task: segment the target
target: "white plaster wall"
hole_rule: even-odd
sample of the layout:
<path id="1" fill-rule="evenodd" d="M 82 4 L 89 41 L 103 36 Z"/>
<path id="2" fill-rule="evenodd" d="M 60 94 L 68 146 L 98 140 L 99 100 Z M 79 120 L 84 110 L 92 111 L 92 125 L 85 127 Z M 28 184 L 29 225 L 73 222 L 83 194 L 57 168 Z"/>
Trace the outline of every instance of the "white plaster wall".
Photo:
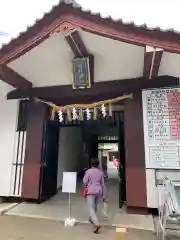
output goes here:
<path id="1" fill-rule="evenodd" d="M 146 169 L 146 181 L 147 197 L 147 207 L 150 208 L 158 208 L 158 194 L 156 185 L 155 170 L 156 169 Z"/>
<path id="2" fill-rule="evenodd" d="M 57 188 L 60 188 L 62 185 L 62 178 L 63 172 L 70 171 L 74 172 L 78 171 L 81 159 L 83 147 L 82 131 L 80 127 L 61 127 L 60 131 L 59 142 L 59 148 L 58 165 L 57 184 Z"/>
<path id="3" fill-rule="evenodd" d="M 21 75 L 33 83 L 34 87 L 51 86 L 72 84 L 72 60 L 74 56 L 63 35 L 59 33 L 60 34 L 53 34 L 47 39 L 37 46 L 32 49 L 27 53 L 9 63 L 8 66 Z M 83 31 L 79 31 L 85 45 L 90 53 L 95 56 L 94 61 L 94 81 L 97 82 L 124 79 L 141 77 L 143 75 L 144 47 L 126 43 L 107 38 Z"/>
<path id="4" fill-rule="evenodd" d="M 180 170 L 166 170 L 168 169 L 164 170 L 159 169 L 157 170 L 156 171 L 156 175 L 157 179 L 161 179 L 167 176 L 168 177 L 173 181 L 180 181 Z"/>
<path id="5" fill-rule="evenodd" d="M 12 164 L 14 157 L 14 150 L 15 136 L 17 120 L 18 106 L 18 101 L 16 100 L 0 100 L 0 115 L 1 113 L 0 120 L 0 196 L 10 196 L 11 179 L 12 169 Z"/>

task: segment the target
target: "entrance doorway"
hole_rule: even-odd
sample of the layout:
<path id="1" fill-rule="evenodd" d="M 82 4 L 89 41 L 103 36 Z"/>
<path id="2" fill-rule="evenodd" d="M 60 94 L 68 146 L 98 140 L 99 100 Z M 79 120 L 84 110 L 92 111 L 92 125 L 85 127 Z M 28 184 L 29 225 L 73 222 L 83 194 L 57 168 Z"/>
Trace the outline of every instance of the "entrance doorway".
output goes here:
<path id="1" fill-rule="evenodd" d="M 47 121 L 46 126 L 46 130 L 44 138 L 44 142 L 41 177 L 40 198 L 41 201 L 46 200 L 56 194 L 59 190 L 61 191 L 63 171 L 74 171 L 78 173 L 77 192 L 78 196 L 81 198 L 80 192 L 82 189 L 82 180 L 85 170 L 91 166 L 91 158 L 95 157 L 99 157 L 101 167 L 104 172 L 105 181 L 108 189 L 109 195 L 114 196 L 111 202 L 121 208 L 126 201 L 125 178 L 125 155 L 124 132 L 124 126 L 123 121 L 119 116 L 119 111 L 117 115 L 114 119 L 107 120 L 107 119 L 92 121 L 76 122 L 65 124 L 61 124 L 57 121 Z"/>

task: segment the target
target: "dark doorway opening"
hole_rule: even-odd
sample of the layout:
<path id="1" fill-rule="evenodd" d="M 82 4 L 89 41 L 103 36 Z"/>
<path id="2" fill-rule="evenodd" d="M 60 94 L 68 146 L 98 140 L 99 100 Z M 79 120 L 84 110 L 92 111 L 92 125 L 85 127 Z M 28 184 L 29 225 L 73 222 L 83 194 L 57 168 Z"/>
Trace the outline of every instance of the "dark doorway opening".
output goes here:
<path id="1" fill-rule="evenodd" d="M 42 153 L 41 172 L 40 186 L 39 193 L 40 191 L 39 198 L 40 202 L 43 201 L 47 200 L 55 194 L 56 194 L 57 188 L 57 177 L 58 157 L 58 152 L 59 132 L 60 130 L 59 125 L 57 122 L 48 120 L 45 124 L 45 131 L 43 145 Z"/>
<path id="2" fill-rule="evenodd" d="M 69 123 L 60 123 L 57 121 L 47 121 L 44 139 L 44 147 L 42 151 L 41 181 L 40 186 L 40 200 L 43 201 L 53 196 L 61 186 L 62 180 L 62 175 L 63 171 L 77 171 L 77 173 L 82 173 L 84 169 L 89 168 L 91 164 L 91 158 L 95 157 L 99 157 L 101 165 L 101 167 L 105 174 L 106 182 L 110 189 L 113 184 L 114 192 L 119 193 L 116 201 L 120 209 L 126 200 L 125 157 L 124 128 L 124 121 L 122 116 L 122 112 L 116 111 L 118 112 L 113 112 L 114 116 L 112 119 L 102 119 L 94 121 L 86 121 L 80 122 L 76 121 Z M 115 152 L 113 152 L 111 147 L 110 149 L 108 158 L 105 159 L 105 156 L 100 155 L 100 151 L 99 146 L 103 144 L 116 144 L 117 148 Z M 112 178 L 105 173 L 109 166 L 113 164 L 112 157 L 118 159 L 118 166 L 115 170 L 117 174 L 117 179 L 111 180 Z M 75 163 L 75 158 L 80 162 Z M 63 137 L 65 135 L 68 137 Z M 114 182 L 116 182 L 114 186 Z"/>

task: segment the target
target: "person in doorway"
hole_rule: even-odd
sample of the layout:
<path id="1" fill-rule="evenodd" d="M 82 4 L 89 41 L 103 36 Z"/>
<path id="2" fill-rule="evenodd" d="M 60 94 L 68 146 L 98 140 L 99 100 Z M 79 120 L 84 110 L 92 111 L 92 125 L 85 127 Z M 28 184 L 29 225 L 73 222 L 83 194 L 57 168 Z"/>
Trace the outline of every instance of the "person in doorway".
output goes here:
<path id="1" fill-rule="evenodd" d="M 114 155 L 113 158 L 113 163 L 115 168 L 118 169 L 119 169 L 119 161 Z"/>
<path id="2" fill-rule="evenodd" d="M 89 221 L 93 226 L 93 232 L 95 233 L 99 233 L 100 227 L 100 223 L 98 219 L 96 214 L 97 212 L 98 203 L 99 203 L 101 199 L 104 201 L 106 200 L 106 189 L 104 181 L 104 175 L 102 171 L 99 167 L 99 160 L 95 158 L 91 160 L 91 168 L 87 170 L 83 179 L 84 186 L 87 188 L 87 197 L 86 195 L 88 209 L 89 213 Z"/>

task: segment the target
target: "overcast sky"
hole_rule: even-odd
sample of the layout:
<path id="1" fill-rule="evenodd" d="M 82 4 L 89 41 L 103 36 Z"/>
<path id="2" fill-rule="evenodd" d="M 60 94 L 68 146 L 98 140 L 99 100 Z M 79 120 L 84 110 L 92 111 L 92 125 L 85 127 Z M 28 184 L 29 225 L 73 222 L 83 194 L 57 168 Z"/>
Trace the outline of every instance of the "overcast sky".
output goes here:
<path id="1" fill-rule="evenodd" d="M 110 15 L 114 18 L 121 18 L 125 21 L 133 21 L 137 24 L 141 24 L 146 23 L 151 27 L 159 26 L 165 29 L 169 28 L 173 28 L 180 31 L 180 0 L 76 0 L 86 9 L 90 9 L 94 12 L 100 12 L 104 16 Z M 28 26 L 32 25 L 35 20 L 43 15 L 43 13 L 49 11 L 53 5 L 57 4 L 60 0 L 0 0 L 0 31 L 3 31 L 9 33 L 10 37 L 14 37 L 18 35 L 18 33 L 26 29 Z M 9 40 L 9 38 L 0 36 L 0 44 Z"/>

